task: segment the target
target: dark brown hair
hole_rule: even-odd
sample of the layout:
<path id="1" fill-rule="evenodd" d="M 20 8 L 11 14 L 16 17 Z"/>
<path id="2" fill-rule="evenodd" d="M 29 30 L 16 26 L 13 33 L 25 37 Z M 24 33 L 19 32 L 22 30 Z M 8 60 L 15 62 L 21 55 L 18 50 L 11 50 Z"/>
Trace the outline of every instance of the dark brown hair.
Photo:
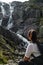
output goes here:
<path id="1" fill-rule="evenodd" d="M 35 43 L 37 42 L 37 33 L 38 32 L 34 31 L 32 33 L 32 42 Z"/>
<path id="2" fill-rule="evenodd" d="M 36 30 L 32 29 L 31 28 L 28 32 L 28 36 L 30 36 L 32 33 L 32 38 L 31 39 L 33 43 L 36 43 L 37 41 L 37 34 Z"/>

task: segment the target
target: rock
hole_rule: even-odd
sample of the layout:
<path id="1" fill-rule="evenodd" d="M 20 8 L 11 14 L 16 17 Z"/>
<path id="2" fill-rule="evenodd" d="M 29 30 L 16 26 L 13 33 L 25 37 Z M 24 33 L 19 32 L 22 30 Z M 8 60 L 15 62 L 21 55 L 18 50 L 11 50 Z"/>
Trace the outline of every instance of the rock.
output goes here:
<path id="1" fill-rule="evenodd" d="M 2 4 L 2 2 L 0 2 L 0 7 Z"/>
<path id="2" fill-rule="evenodd" d="M 6 27 L 14 32 L 16 32 L 19 31 L 21 29 L 24 32 L 23 30 L 25 30 L 26 31 L 26 28 L 33 26 L 35 24 L 36 27 L 37 29 L 37 23 L 39 27 L 39 24 L 37 18 L 40 17 L 40 10 L 36 8 L 32 8 L 29 6 L 29 2 L 24 2 L 23 4 L 22 2 L 16 2 L 16 1 L 13 2 L 9 4 L 5 3 L 2 4 L 2 6 L 4 9 L 6 13 L 5 13 L 5 15 L 3 16 L 2 24 L 1 24 L 3 27 Z M 13 24 L 13 25 L 10 25 L 10 24 Z M 10 18 L 10 16 L 12 17 Z M 11 13 L 11 12 L 13 12 Z M 5 21 L 3 22 L 3 21 Z M 11 8 L 11 9 L 10 9 Z M 34 16 L 33 15 L 34 15 Z M 12 19 L 11 19 L 12 18 Z M 10 21 L 9 21 L 10 20 Z M 10 27 L 9 26 L 10 26 Z M 9 28 L 8 27 L 9 27 Z"/>
<path id="3" fill-rule="evenodd" d="M 29 0 L 30 2 L 35 3 L 43 3 L 43 0 Z"/>
<path id="4" fill-rule="evenodd" d="M 3 18 L 3 14 L 4 13 L 0 12 L 0 20 L 4 19 Z"/>
<path id="5" fill-rule="evenodd" d="M 17 39 L 17 38 L 16 34 L 11 32 L 10 34 L 10 31 L 0 26 L 0 34 L 9 39 L 10 40 L 11 40 L 16 43 Z"/>
<path id="6" fill-rule="evenodd" d="M 0 24 L 4 27 L 6 27 L 8 24 L 9 18 L 10 17 L 6 15 L 3 17 L 2 24 Z"/>
<path id="7" fill-rule="evenodd" d="M 39 32 L 40 37 L 42 37 L 43 39 L 43 26 L 41 26 Z"/>
<path id="8" fill-rule="evenodd" d="M 11 4 L 3 3 L 0 5 L 1 7 L 0 8 L 2 8 L 0 10 L 2 13 L 0 16 L 1 21 L 0 21 L 0 25 L 2 25 L 3 27 L 5 27 L 10 30 L 14 32 L 18 32 L 19 31 L 20 34 L 22 34 L 23 36 L 25 35 L 26 37 L 27 33 L 24 32 L 28 32 L 28 31 L 30 28 L 35 28 L 36 30 L 39 31 L 39 27 L 40 25 L 43 25 L 43 24 L 40 23 L 42 21 L 41 18 L 43 16 L 43 6 L 41 6 L 42 7 L 42 9 L 40 9 L 39 5 L 40 5 L 40 3 L 42 3 L 42 1 L 38 1 L 38 0 L 37 1 L 34 1 L 34 0 L 32 1 L 32 0 L 30 0 L 22 3 L 22 2 L 14 1 L 10 3 Z M 5 12 L 3 17 L 3 11 L 2 10 L 4 10 L 6 13 Z M 37 5 L 37 2 L 40 2 L 40 3 L 38 3 L 39 5 Z M 29 3 L 33 3 L 33 5 Z M 21 32 L 20 30 L 22 30 L 22 33 Z M 36 2 L 36 3 L 35 2 Z M 37 6 L 38 6 L 38 7 Z M 2 9 L 2 10 L 1 10 Z M 34 15 L 34 16 L 33 15 Z M 39 22 L 40 21 L 40 22 Z"/>

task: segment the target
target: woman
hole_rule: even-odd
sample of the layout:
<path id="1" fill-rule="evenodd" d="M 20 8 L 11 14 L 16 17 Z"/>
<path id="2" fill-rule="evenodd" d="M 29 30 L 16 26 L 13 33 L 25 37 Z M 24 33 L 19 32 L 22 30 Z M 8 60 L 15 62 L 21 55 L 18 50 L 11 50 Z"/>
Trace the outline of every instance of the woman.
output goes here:
<path id="1" fill-rule="evenodd" d="M 29 44 L 28 45 L 26 50 L 25 55 L 22 62 L 21 60 L 19 63 L 19 65 L 35 65 L 30 61 L 32 61 L 37 65 L 43 65 L 43 64 L 40 63 L 43 63 L 41 59 L 40 61 L 39 57 L 41 56 L 41 54 L 38 48 L 37 43 L 37 34 L 35 30 L 31 29 L 28 33 Z M 37 58 L 39 59 L 36 59 Z"/>

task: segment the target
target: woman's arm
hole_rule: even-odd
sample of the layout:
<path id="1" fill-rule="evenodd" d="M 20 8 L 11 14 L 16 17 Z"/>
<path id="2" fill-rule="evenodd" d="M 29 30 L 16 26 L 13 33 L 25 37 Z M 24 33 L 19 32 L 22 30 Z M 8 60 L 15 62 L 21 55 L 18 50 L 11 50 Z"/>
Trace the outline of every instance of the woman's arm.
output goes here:
<path id="1" fill-rule="evenodd" d="M 24 56 L 23 60 L 26 61 L 30 61 L 30 58 L 29 58 L 25 56 Z"/>
<path id="2" fill-rule="evenodd" d="M 32 45 L 30 45 L 32 44 L 28 45 L 26 50 L 25 55 L 23 59 L 25 61 L 30 61 L 30 59 L 32 52 Z"/>

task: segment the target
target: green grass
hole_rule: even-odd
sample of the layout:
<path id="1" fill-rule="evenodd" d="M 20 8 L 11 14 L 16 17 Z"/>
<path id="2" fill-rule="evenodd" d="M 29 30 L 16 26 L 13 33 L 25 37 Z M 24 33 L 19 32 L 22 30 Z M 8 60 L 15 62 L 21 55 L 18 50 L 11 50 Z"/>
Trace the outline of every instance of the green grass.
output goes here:
<path id="1" fill-rule="evenodd" d="M 1 49 L 0 51 L 0 64 L 3 63 L 7 63 L 8 60 L 6 59 L 8 58 L 3 55 L 3 51 Z"/>
<path id="2" fill-rule="evenodd" d="M 0 35 L 0 43 L 6 43 L 6 41 L 4 40 L 2 35 Z"/>
<path id="3" fill-rule="evenodd" d="M 11 53 L 14 52 L 15 47 L 14 49 L 13 45 L 14 47 L 13 43 L 14 44 L 11 40 L 7 45 L 6 38 L 4 38 L 1 34 L 0 37 L 0 64 L 6 64 L 10 58 L 13 59 L 15 58 L 12 56 L 15 56 Z M 9 51 L 11 55 L 12 54 L 11 56 L 7 55 L 3 55 L 3 53 L 8 54 Z M 10 50 L 3 48 L 3 45 L 9 48 Z M 11 43 L 13 46 L 10 46 Z M 9 43 L 10 43 L 10 44 L 9 45 Z"/>

